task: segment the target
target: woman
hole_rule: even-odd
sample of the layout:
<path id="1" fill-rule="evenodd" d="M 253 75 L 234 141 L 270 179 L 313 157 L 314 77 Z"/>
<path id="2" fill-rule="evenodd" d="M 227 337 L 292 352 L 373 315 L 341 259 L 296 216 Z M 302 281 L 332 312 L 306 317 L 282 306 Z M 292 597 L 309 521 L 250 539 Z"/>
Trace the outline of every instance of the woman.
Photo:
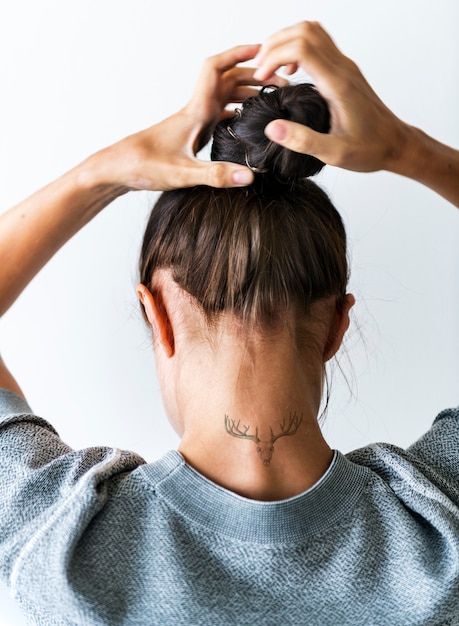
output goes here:
<path id="1" fill-rule="evenodd" d="M 1 311 L 5 311 L 41 266 L 71 236 L 114 198 L 132 189 L 193 188 L 164 194 L 152 214 L 142 250 L 139 296 L 152 331 L 158 373 L 168 415 L 181 437 L 180 447 L 156 463 L 146 464 L 134 454 L 101 448 L 73 452 L 44 421 L 32 414 L 16 381 L 2 364 L 1 385 L 1 572 L 28 613 L 38 624 L 454 624 L 459 611 L 458 410 L 443 411 L 425 437 L 405 452 L 383 444 L 362 449 L 346 457 L 328 447 L 317 424 L 326 362 L 339 349 L 354 298 L 346 292 L 345 236 L 339 216 L 324 193 L 301 178 L 318 162 L 301 156 L 292 169 L 290 154 L 276 150 L 275 166 L 248 136 L 244 121 L 253 101 L 219 127 L 215 158 L 226 158 L 228 145 L 242 164 L 198 162 L 193 156 L 209 127 L 214 127 L 225 104 L 254 95 L 250 86 L 279 82 L 272 73 L 285 64 L 292 73 L 300 64 L 312 77 L 330 110 L 330 133 L 326 116 L 313 130 L 295 118 L 271 121 L 264 130 L 270 139 L 297 152 L 313 155 L 322 161 L 360 171 L 384 169 L 415 178 L 459 206 L 459 153 L 398 120 L 377 98 L 354 64 L 339 51 L 319 24 L 304 23 L 278 33 L 261 47 L 240 47 L 208 60 L 192 103 L 170 119 L 102 151 L 1 217 Z M 256 55 L 257 71 L 236 67 Z"/>

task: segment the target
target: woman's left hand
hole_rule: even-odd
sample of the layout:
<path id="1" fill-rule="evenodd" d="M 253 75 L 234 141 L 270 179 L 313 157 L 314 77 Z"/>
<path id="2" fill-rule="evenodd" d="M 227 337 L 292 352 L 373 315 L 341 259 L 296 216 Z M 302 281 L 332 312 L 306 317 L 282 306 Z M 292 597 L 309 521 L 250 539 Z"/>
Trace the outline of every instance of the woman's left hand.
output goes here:
<path id="1" fill-rule="evenodd" d="M 87 162 L 90 172 L 97 176 L 99 184 L 121 186 L 129 190 L 147 189 L 152 190 L 164 190 L 203 184 L 215 187 L 245 186 L 253 181 L 253 174 L 249 168 L 233 163 L 203 161 L 196 158 L 196 152 L 205 145 L 218 121 L 230 113 L 224 109 L 228 104 L 240 102 L 257 92 L 256 87 L 267 84 L 285 85 L 286 80 L 274 75 L 262 81 L 254 79 L 255 69 L 237 65 L 255 57 L 259 49 L 258 44 L 236 47 L 208 58 L 205 62 L 192 97 L 188 104 L 178 112 L 165 120 L 145 130 L 130 136 L 94 155 Z"/>
<path id="2" fill-rule="evenodd" d="M 208 59 L 205 63 L 192 98 L 181 111 L 150 128 L 130 136 L 94 154 L 72 170 L 0 216 L 0 317 L 7 310 L 30 281 L 64 243 L 117 197 L 130 190 L 165 190 L 202 184 L 217 187 L 245 186 L 253 180 L 253 173 L 242 165 L 220 162 L 204 162 L 196 158 L 196 153 L 209 138 L 214 126 L 225 113 L 226 104 L 239 102 L 254 93 L 255 87 L 268 83 L 283 84 L 284 80 L 274 77 L 261 81 L 252 78 L 255 70 L 237 65 L 256 56 L 260 46 L 237 46 Z M 0 386 L 22 394 L 20 388 L 0 357 Z"/>

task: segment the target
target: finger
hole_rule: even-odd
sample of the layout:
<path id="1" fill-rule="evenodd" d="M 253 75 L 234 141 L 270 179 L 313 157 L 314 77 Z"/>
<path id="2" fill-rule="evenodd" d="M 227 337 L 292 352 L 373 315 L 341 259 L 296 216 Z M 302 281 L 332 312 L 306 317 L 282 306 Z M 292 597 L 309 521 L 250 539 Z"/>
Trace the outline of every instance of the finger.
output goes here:
<path id="1" fill-rule="evenodd" d="M 254 79 L 261 81 L 266 80 L 268 76 L 273 74 L 282 67 L 290 68 L 301 65 L 303 67 L 306 63 L 305 58 L 304 41 L 300 39 L 296 39 L 271 49 L 264 57 L 254 75 Z"/>
<path id="2" fill-rule="evenodd" d="M 233 93 L 229 96 L 227 100 L 228 100 L 226 104 L 234 103 L 238 104 L 243 102 L 248 98 L 259 94 L 259 89 L 255 88 L 245 87 L 240 87 L 235 89 Z"/>
<path id="3" fill-rule="evenodd" d="M 249 45 L 239 45 L 220 53 L 207 58 L 204 64 L 204 70 L 209 69 L 213 71 L 223 72 L 228 70 L 240 63 L 254 58 L 260 49 L 260 44 L 253 44 Z"/>
<path id="4" fill-rule="evenodd" d="M 278 86 L 284 86 L 290 82 L 288 80 L 274 73 L 263 80 L 259 80 L 254 77 L 254 75 L 258 68 L 244 67 L 234 67 L 225 74 L 225 78 L 233 82 L 237 85 L 262 86 L 268 84 L 272 84 Z"/>
<path id="5" fill-rule="evenodd" d="M 231 103 L 240 103 L 250 97 L 258 95 L 260 91 L 259 87 L 282 87 L 290 84 L 290 82 L 286 79 L 277 75 L 273 75 L 264 81 L 257 81 L 248 79 L 247 82 L 245 80 L 238 83 L 228 95 L 224 98 L 222 98 L 222 102 L 225 106 Z"/>
<path id="6" fill-rule="evenodd" d="M 279 67 L 297 64 L 307 71 L 313 78 L 320 77 L 324 79 L 332 79 L 337 63 L 344 57 L 326 31 L 316 22 L 303 22 L 272 37 L 260 51 L 255 60 L 259 67 L 254 77 L 262 81 L 268 75 L 276 71 Z"/>
<path id="7" fill-rule="evenodd" d="M 317 85 L 324 83 L 330 83 L 337 80 L 337 67 L 341 66 L 344 59 L 343 54 L 341 57 L 341 62 L 320 48 L 312 48 L 310 44 L 303 40 L 296 40 L 274 50 L 268 55 L 255 73 L 256 80 L 265 80 L 266 77 L 282 67 L 286 67 L 287 71 L 301 67 L 305 70 L 315 83 Z"/>
<path id="8" fill-rule="evenodd" d="M 244 102 L 247 98 L 258 95 L 261 91 L 259 89 L 247 87 L 240 87 L 235 89 L 231 96 L 228 98 L 228 102 L 225 104 L 236 103 L 240 103 Z"/>
<path id="9" fill-rule="evenodd" d="M 262 79 L 268 72 L 268 67 L 273 67 L 271 73 L 274 72 L 282 66 L 273 64 L 273 52 L 278 49 L 286 46 L 296 40 L 302 37 L 298 27 L 299 25 L 294 26 L 283 29 L 270 37 L 262 44 L 256 57 L 255 58 L 255 62 L 258 66 L 258 71 L 255 73 L 257 78 Z M 298 61 L 299 59 L 290 58 L 290 62 Z"/>
<path id="10" fill-rule="evenodd" d="M 259 65 L 263 62 L 266 55 L 275 48 L 282 46 L 296 39 L 308 39 L 310 40 L 318 36 L 327 35 L 326 31 L 321 26 L 318 22 L 307 21 L 303 21 L 292 26 L 282 29 L 268 38 L 260 47 L 258 53 L 255 58 L 255 62 Z"/>
<path id="11" fill-rule="evenodd" d="M 235 70 L 235 66 L 239 63 L 253 58 L 256 53 L 259 49 L 259 45 L 238 46 L 209 58 L 205 61 L 202 69 L 197 81 L 190 103 L 199 109 L 202 102 L 213 101 L 223 74 L 231 70 Z"/>
<path id="12" fill-rule="evenodd" d="M 295 152 L 314 156 L 325 162 L 333 165 L 337 163 L 339 159 L 340 140 L 336 136 L 317 132 L 308 127 L 301 124 L 283 120 L 274 120 L 265 127 L 265 134 L 271 140 Z"/>
<path id="13" fill-rule="evenodd" d="M 182 186 L 186 186 L 205 185 L 220 188 L 243 187 L 252 183 L 254 178 L 253 172 L 248 168 L 237 164 L 224 162 L 204 162 L 196 160 L 194 167 L 188 167 L 185 175 L 181 177 Z"/>
<path id="14" fill-rule="evenodd" d="M 293 75 L 298 69 L 298 64 L 296 63 L 290 63 L 285 67 L 285 71 L 287 75 Z"/>
<path id="15" fill-rule="evenodd" d="M 223 120 L 228 119 L 235 116 L 236 114 L 236 109 L 225 109 L 221 112 L 220 119 L 221 120 Z"/>

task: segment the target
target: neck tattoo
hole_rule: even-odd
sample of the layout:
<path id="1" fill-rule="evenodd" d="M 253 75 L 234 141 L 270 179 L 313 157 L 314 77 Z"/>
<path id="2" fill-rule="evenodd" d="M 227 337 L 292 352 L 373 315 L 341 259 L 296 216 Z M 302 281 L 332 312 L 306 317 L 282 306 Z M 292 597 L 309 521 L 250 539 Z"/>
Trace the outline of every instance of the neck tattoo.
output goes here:
<path id="1" fill-rule="evenodd" d="M 271 436 L 267 439 L 261 439 L 258 435 L 258 427 L 255 428 L 255 434 L 249 434 L 250 425 L 244 425 L 240 426 L 240 420 L 237 421 L 229 418 L 226 414 L 224 419 L 226 432 L 233 437 L 245 439 L 253 441 L 256 445 L 256 450 L 264 466 L 268 467 L 271 462 L 274 450 L 274 442 L 281 437 L 293 435 L 296 433 L 303 419 L 303 412 L 299 415 L 295 412 L 290 414 L 289 420 L 284 419 L 280 426 L 280 433 L 274 434 L 273 428 L 269 428 Z"/>

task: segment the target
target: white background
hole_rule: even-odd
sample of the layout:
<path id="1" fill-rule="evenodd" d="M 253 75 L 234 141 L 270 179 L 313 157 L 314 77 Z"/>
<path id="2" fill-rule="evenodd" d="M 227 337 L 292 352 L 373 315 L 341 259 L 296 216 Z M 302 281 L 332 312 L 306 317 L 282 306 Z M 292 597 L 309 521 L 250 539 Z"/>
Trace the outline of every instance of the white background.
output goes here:
<path id="1" fill-rule="evenodd" d="M 2 0 L 0 15 L 0 210 L 5 210 L 94 151 L 173 112 L 186 101 L 203 58 L 237 43 L 256 43 L 278 29 L 306 18 L 322 20 L 340 47 L 358 63 L 380 96 L 398 115 L 446 143 L 459 147 L 458 41 L 459 5 L 455 0 L 346 0 L 284 0 L 280 3 L 248 2 L 121 0 Z M 331 445 L 345 451 L 379 439 L 406 446 L 427 429 L 439 409 L 458 403 L 459 214 L 443 200 L 415 183 L 384 173 L 357 175 L 330 168 L 319 178 L 341 211 L 348 227 L 352 268 L 351 287 L 358 300 L 346 349 L 339 360 L 353 393 L 337 370 L 325 430 Z M 132 194 L 118 200 L 64 248 L 42 272 L 4 318 L 0 328 L 2 354 L 22 386 L 34 410 L 50 420 L 68 443 L 76 447 L 104 444 L 133 449 L 151 461 L 178 443 L 163 414 L 155 376 L 150 340 L 138 310 L 134 292 L 140 235 L 155 194 Z M 0 590 L 0 626 L 24 623 L 2 586 Z"/>

